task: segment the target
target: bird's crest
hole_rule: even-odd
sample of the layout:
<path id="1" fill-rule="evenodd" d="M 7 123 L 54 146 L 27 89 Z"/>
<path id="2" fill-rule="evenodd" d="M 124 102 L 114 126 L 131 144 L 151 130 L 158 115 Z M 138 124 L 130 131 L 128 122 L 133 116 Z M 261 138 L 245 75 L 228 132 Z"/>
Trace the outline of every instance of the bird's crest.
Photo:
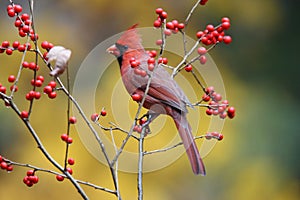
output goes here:
<path id="1" fill-rule="evenodd" d="M 141 42 L 141 38 L 139 34 L 137 32 L 136 28 L 138 25 L 139 24 L 134 24 L 134 25 L 127 29 L 121 36 L 117 42 L 118 44 L 126 46 L 131 49 L 143 49 Z"/>

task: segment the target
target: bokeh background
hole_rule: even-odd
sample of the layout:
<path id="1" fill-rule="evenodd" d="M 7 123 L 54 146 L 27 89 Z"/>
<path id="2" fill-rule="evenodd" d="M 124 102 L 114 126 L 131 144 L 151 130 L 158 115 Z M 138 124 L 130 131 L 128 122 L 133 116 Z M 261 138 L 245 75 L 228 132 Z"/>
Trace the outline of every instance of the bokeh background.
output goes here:
<path id="1" fill-rule="evenodd" d="M 298 56 L 299 34 L 297 0 L 282 1 L 274 0 L 215 1 L 210 0 L 205 7 L 199 7 L 194 14 L 187 34 L 193 38 L 196 31 L 205 27 L 207 23 L 216 23 L 224 16 L 230 16 L 232 25 L 230 32 L 234 40 L 231 45 L 218 47 L 211 54 L 223 76 L 228 98 L 238 111 L 235 119 L 227 121 L 223 131 L 225 139 L 219 143 L 205 160 L 208 173 L 207 177 L 199 177 L 192 174 L 185 156 L 167 168 L 144 175 L 144 199 L 166 200 L 171 199 L 196 199 L 213 200 L 252 199 L 295 200 L 300 198 L 299 119 L 299 94 L 300 84 L 298 80 L 300 74 Z M 75 75 L 78 68 L 85 57 L 98 43 L 138 22 L 141 27 L 151 26 L 155 17 L 154 8 L 161 7 L 166 9 L 171 17 L 183 20 L 195 1 L 179 1 L 163 0 L 143 1 L 138 0 L 113 2 L 107 0 L 73 1 L 69 0 L 53 1 L 37 1 L 35 5 L 35 25 L 41 41 L 46 40 L 68 47 L 72 50 L 71 77 Z M 40 182 L 32 188 L 27 187 L 21 182 L 26 173 L 25 168 L 15 168 L 13 173 L 8 174 L 4 171 L 0 170 L 0 199 L 81 199 L 69 181 L 58 183 L 52 175 L 39 173 Z M 53 169 L 42 156 L 25 127 L 11 110 L 0 106 L 0 154 L 15 161 L 34 164 L 41 167 Z M 66 114 L 65 99 L 59 97 L 52 101 L 43 96 L 41 102 L 34 107 L 36 114 L 32 116 L 32 122 L 51 153 L 59 160 L 63 159 L 63 145 L 58 136 L 67 130 L 63 120 Z M 108 175 L 108 170 L 88 153 L 74 133 L 75 144 L 70 153 L 77 160 L 74 167 L 75 177 L 97 183 L 102 186 L 111 187 L 112 183 Z M 6 7 L 9 1 L 0 1 L 0 40 L 13 41 L 19 39 L 12 20 L 6 16 Z M 7 75 L 15 73 L 20 55 L 15 51 L 13 58 L 0 54 L 0 83 L 7 84 Z M 136 174 L 120 173 L 120 182 L 124 199 L 137 199 Z M 114 196 L 87 187 L 83 187 L 91 199 L 115 199 Z M 20 86 L 20 97 L 27 92 L 30 75 L 25 73 Z M 24 103 L 23 108 L 27 109 L 28 103 L 21 98 L 16 102 Z M 16 1 L 28 9 L 26 1 Z"/>

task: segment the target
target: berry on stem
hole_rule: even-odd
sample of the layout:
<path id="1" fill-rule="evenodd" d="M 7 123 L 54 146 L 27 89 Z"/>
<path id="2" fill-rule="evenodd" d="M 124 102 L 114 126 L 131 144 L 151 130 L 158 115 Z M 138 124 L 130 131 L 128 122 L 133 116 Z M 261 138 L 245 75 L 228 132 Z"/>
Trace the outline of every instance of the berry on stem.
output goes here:
<path id="1" fill-rule="evenodd" d="M 61 181 L 60 182 L 64 180 L 64 177 L 60 175 L 56 175 L 56 177 L 57 181 Z"/>
<path id="2" fill-rule="evenodd" d="M 73 116 L 71 117 L 70 117 L 69 121 L 71 124 L 75 124 L 77 121 L 77 119 Z"/>
<path id="3" fill-rule="evenodd" d="M 91 119 L 94 123 L 98 118 L 99 117 L 98 113 L 95 113 L 91 115 Z"/>
<path id="4" fill-rule="evenodd" d="M 28 117 L 29 115 L 27 111 L 23 111 L 20 113 L 20 117 L 23 119 L 29 118 Z"/>

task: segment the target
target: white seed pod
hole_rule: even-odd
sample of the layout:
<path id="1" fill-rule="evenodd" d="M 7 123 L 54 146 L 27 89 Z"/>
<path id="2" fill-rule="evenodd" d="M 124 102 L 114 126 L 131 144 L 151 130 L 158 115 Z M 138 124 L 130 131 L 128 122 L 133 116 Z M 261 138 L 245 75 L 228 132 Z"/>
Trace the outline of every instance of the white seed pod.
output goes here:
<path id="1" fill-rule="evenodd" d="M 48 62 L 55 61 L 56 61 L 55 64 L 54 68 L 50 73 L 50 75 L 56 77 L 62 74 L 68 66 L 68 62 L 71 56 L 71 50 L 65 48 L 61 46 L 53 46 L 55 47 L 51 48 L 47 55 L 48 61 Z"/>

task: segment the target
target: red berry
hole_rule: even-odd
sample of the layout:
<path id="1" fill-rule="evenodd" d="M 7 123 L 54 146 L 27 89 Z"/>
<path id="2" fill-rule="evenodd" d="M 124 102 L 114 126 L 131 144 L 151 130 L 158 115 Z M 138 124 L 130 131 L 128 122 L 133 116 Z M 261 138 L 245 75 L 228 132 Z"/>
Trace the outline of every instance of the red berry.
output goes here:
<path id="1" fill-rule="evenodd" d="M 61 182 L 62 181 L 64 180 L 64 177 L 60 175 L 56 175 L 56 179 Z"/>
<path id="2" fill-rule="evenodd" d="M 29 115 L 27 111 L 22 111 L 20 114 L 21 118 L 23 119 L 28 118 Z"/>
<path id="3" fill-rule="evenodd" d="M 162 57 L 162 60 L 163 64 L 167 64 L 168 63 L 168 59 L 164 57 L 163 59 Z"/>
<path id="4" fill-rule="evenodd" d="M 177 28 L 181 30 L 182 29 L 184 29 L 185 25 L 184 23 L 179 23 L 177 26 Z"/>
<path id="5" fill-rule="evenodd" d="M 16 28 L 17 27 L 21 27 L 22 23 L 22 21 L 18 19 L 17 19 L 14 24 Z"/>
<path id="6" fill-rule="evenodd" d="M 156 45 L 160 45 L 158 46 L 162 45 L 163 41 L 160 39 L 159 38 L 156 42 Z"/>
<path id="7" fill-rule="evenodd" d="M 91 115 L 91 119 L 94 123 L 98 118 L 100 116 L 96 113 L 95 113 Z"/>
<path id="8" fill-rule="evenodd" d="M 22 30 L 24 29 L 20 29 L 19 32 L 19 36 L 21 37 L 25 37 L 27 34 Z"/>
<path id="9" fill-rule="evenodd" d="M 185 69 L 187 72 L 191 72 L 193 68 L 192 69 L 192 65 L 187 65 L 186 67 L 185 65 Z"/>
<path id="10" fill-rule="evenodd" d="M 221 26 L 222 26 L 222 28 L 226 30 L 230 28 L 230 22 L 226 21 L 224 22 L 223 22 Z"/>
<path id="11" fill-rule="evenodd" d="M 0 164 L 3 160 L 3 158 L 0 154 Z"/>
<path id="12" fill-rule="evenodd" d="M 8 78 L 8 82 L 12 82 L 11 83 L 15 81 L 15 76 L 14 75 L 10 75 Z"/>
<path id="13" fill-rule="evenodd" d="M 12 55 L 13 51 L 11 48 L 7 48 L 6 51 L 7 56 L 8 55 Z"/>
<path id="14" fill-rule="evenodd" d="M 1 45 L 2 47 L 7 48 L 9 47 L 10 43 L 7 41 L 3 41 Z"/>
<path id="15" fill-rule="evenodd" d="M 38 176 L 34 175 L 35 176 L 29 176 L 28 180 L 30 180 L 33 184 L 37 184 L 39 180 Z"/>
<path id="16" fill-rule="evenodd" d="M 221 119 L 225 119 L 227 117 L 227 113 L 225 112 L 221 112 L 223 113 L 219 113 L 221 114 L 219 115 Z"/>
<path id="17" fill-rule="evenodd" d="M 169 29 L 173 30 L 175 27 L 173 23 L 171 22 L 167 22 L 166 24 L 166 28 Z"/>
<path id="18" fill-rule="evenodd" d="M 13 91 L 16 92 L 18 91 L 18 86 L 14 85 L 11 85 L 10 88 L 11 91 L 15 90 Z"/>
<path id="19" fill-rule="evenodd" d="M 162 24 L 160 20 L 155 20 L 153 25 L 156 29 L 157 28 L 161 27 L 161 23 Z"/>
<path id="20" fill-rule="evenodd" d="M 4 93 L 5 95 L 6 91 L 6 87 L 2 86 L 0 86 L 0 92 Z"/>
<path id="21" fill-rule="evenodd" d="M 42 81 L 37 79 L 37 80 L 34 81 L 35 86 L 37 87 L 41 87 L 42 85 Z"/>
<path id="22" fill-rule="evenodd" d="M 202 97 L 202 100 L 206 102 L 208 102 L 210 100 L 210 96 L 206 94 L 205 93 Z"/>
<path id="23" fill-rule="evenodd" d="M 68 139 L 69 138 L 67 134 L 62 134 L 61 137 L 62 140 L 66 142 Z"/>
<path id="24" fill-rule="evenodd" d="M 155 63 L 155 59 L 152 57 L 150 58 L 149 58 L 147 62 L 149 63 L 147 64 L 154 64 Z"/>
<path id="25" fill-rule="evenodd" d="M 151 50 L 150 54 L 151 52 L 151 57 L 156 57 L 157 53 L 155 50 Z"/>
<path id="26" fill-rule="evenodd" d="M 30 34 L 30 38 L 33 42 L 34 41 L 38 40 L 39 36 L 37 33 L 33 33 L 35 34 Z"/>
<path id="27" fill-rule="evenodd" d="M 7 165 L 8 166 L 6 162 L 4 161 L 3 160 L 0 164 L 1 169 L 7 169 Z"/>
<path id="28" fill-rule="evenodd" d="M 15 4 L 14 7 L 13 7 L 15 12 L 18 13 L 22 12 L 22 6 L 17 4 Z"/>
<path id="29" fill-rule="evenodd" d="M 36 69 L 36 63 L 34 62 L 30 62 L 28 68 L 32 70 Z"/>
<path id="30" fill-rule="evenodd" d="M 230 19 L 227 17 L 223 17 L 221 21 L 223 22 L 221 23 L 226 22 L 230 22 Z"/>
<path id="31" fill-rule="evenodd" d="M 204 35 L 203 31 L 198 31 L 196 34 L 197 39 L 198 38 L 200 38 Z"/>
<path id="32" fill-rule="evenodd" d="M 133 61 L 130 63 L 132 68 L 138 67 L 139 66 L 137 61 Z"/>
<path id="33" fill-rule="evenodd" d="M 24 33 L 28 33 L 30 31 L 30 27 L 28 25 L 24 25 L 22 28 L 22 29 Z"/>
<path id="34" fill-rule="evenodd" d="M 163 11 L 160 15 L 160 16 L 162 19 L 166 19 L 168 15 L 167 16 L 167 12 Z"/>
<path id="35" fill-rule="evenodd" d="M 25 13 L 21 15 L 21 19 L 24 21 L 25 21 L 31 17 L 26 13 Z"/>
<path id="36" fill-rule="evenodd" d="M 8 5 L 7 7 L 7 11 L 14 8 L 13 7 L 12 5 Z"/>
<path id="37" fill-rule="evenodd" d="M 101 111 L 101 116 L 106 116 L 107 114 L 107 113 L 104 109 L 102 110 Z"/>
<path id="38" fill-rule="evenodd" d="M 55 81 L 51 81 L 47 84 L 53 88 L 57 87 L 56 86 L 56 82 Z"/>
<path id="39" fill-rule="evenodd" d="M 26 174 L 28 175 L 26 176 L 33 176 L 35 172 L 34 170 L 28 170 Z"/>
<path id="40" fill-rule="evenodd" d="M 15 13 L 14 9 L 9 9 L 7 12 L 8 16 L 10 17 L 14 17 L 16 13 Z"/>
<path id="41" fill-rule="evenodd" d="M 69 166 L 70 165 L 74 165 L 75 161 L 73 158 L 69 158 L 68 161 Z"/>
<path id="42" fill-rule="evenodd" d="M 142 100 L 142 96 L 140 94 L 134 93 L 136 94 L 131 95 L 132 99 L 135 101 L 141 101 Z"/>
<path id="43" fill-rule="evenodd" d="M 72 144 L 73 143 L 73 139 L 70 137 L 68 137 L 66 142 L 69 144 Z"/>
<path id="44" fill-rule="evenodd" d="M 217 101 L 221 101 L 222 99 L 222 98 L 221 94 L 218 94 L 218 93 L 214 95 L 214 100 Z"/>
<path id="45" fill-rule="evenodd" d="M 44 77 L 40 75 L 38 77 L 37 75 L 37 80 L 41 80 L 39 81 L 44 82 Z"/>
<path id="46" fill-rule="evenodd" d="M 36 99 L 40 99 L 41 95 L 41 93 L 39 92 L 35 92 L 34 98 Z"/>
<path id="47" fill-rule="evenodd" d="M 212 115 L 213 114 L 213 110 L 209 108 L 206 110 L 206 114 L 208 115 Z"/>
<path id="48" fill-rule="evenodd" d="M 227 111 L 228 117 L 232 119 L 233 117 L 234 119 L 235 113 L 235 108 L 233 107 L 229 107 Z"/>
<path id="49" fill-rule="evenodd" d="M 44 49 L 48 49 L 49 45 L 49 42 L 48 41 L 44 41 L 41 43 L 41 47 Z"/>
<path id="50" fill-rule="evenodd" d="M 154 11 L 156 11 L 156 14 L 160 15 L 163 11 L 163 9 L 162 8 L 158 8 Z"/>
<path id="51" fill-rule="evenodd" d="M 199 47 L 197 50 L 198 54 L 203 55 L 207 53 L 207 51 L 205 47 Z"/>
<path id="52" fill-rule="evenodd" d="M 8 172 L 14 171 L 13 170 L 13 165 L 8 165 L 6 169 Z"/>
<path id="53" fill-rule="evenodd" d="M 72 175 L 73 174 L 73 170 L 71 168 L 67 167 L 66 169 L 69 173 L 70 174 Z"/>
<path id="54" fill-rule="evenodd" d="M 201 0 L 199 4 L 201 5 L 205 5 L 206 4 L 208 0 Z"/>
<path id="55" fill-rule="evenodd" d="M 77 121 L 77 119 L 73 116 L 71 117 L 70 117 L 69 121 L 71 124 L 75 124 Z"/>
<path id="56" fill-rule="evenodd" d="M 50 49 L 54 47 L 54 45 L 53 44 L 49 42 L 48 47 L 48 49 Z"/>
<path id="57" fill-rule="evenodd" d="M 20 52 L 24 52 L 26 48 L 25 49 L 25 45 L 22 44 L 18 46 L 18 51 Z M 28 64 L 27 68 L 29 66 Z M 23 67 L 24 67 L 24 66 L 23 65 Z"/>
<path id="58" fill-rule="evenodd" d="M 201 64 L 205 64 L 207 61 L 207 60 L 205 55 L 201 55 L 199 59 Z"/>
<path id="59" fill-rule="evenodd" d="M 53 91 L 49 93 L 48 96 L 51 100 L 52 99 L 56 98 L 57 94 L 55 91 Z"/>
<path id="60" fill-rule="evenodd" d="M 226 44 L 230 44 L 232 41 L 232 40 L 231 36 L 224 36 L 223 38 L 223 42 Z"/>
<path id="61" fill-rule="evenodd" d="M 212 24 L 208 24 L 206 27 L 206 28 L 209 32 L 213 32 L 215 29 L 213 25 Z"/>
<path id="62" fill-rule="evenodd" d="M 151 71 L 153 71 L 155 67 L 155 65 L 153 64 L 149 64 L 148 66 L 148 70 Z"/>
<path id="63" fill-rule="evenodd" d="M 45 86 L 43 91 L 45 92 L 43 93 L 50 94 L 53 90 L 53 88 L 51 86 L 47 85 L 48 86 Z"/>
<path id="64" fill-rule="evenodd" d="M 19 41 L 14 41 L 12 45 L 13 47 L 13 48 L 17 49 L 19 47 L 20 43 Z"/>
<path id="65" fill-rule="evenodd" d="M 169 29 L 165 29 L 164 32 L 164 33 L 166 36 L 170 36 L 172 33 L 173 32 Z"/>

